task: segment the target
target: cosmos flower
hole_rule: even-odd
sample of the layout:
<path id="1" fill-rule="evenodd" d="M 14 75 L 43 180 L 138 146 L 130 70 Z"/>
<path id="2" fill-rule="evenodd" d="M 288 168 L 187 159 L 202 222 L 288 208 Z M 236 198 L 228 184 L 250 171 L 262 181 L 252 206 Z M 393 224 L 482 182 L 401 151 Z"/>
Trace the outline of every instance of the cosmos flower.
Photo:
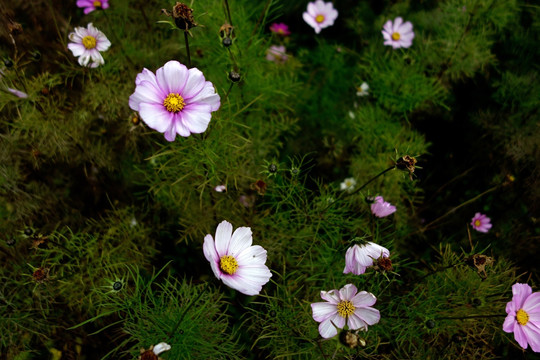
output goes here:
<path id="1" fill-rule="evenodd" d="M 209 262 L 214 273 L 217 278 L 223 281 L 224 284 L 246 295 L 256 295 L 260 293 L 263 285 L 267 283 L 272 275 L 265 263 L 267 258 L 267 253 L 265 249 L 258 245 L 252 246 L 252 233 L 250 227 L 242 227 L 238 228 L 233 232 L 233 227 L 228 221 L 222 221 L 218 226 L 216 230 L 215 239 L 209 234 L 205 236 L 203 247 L 204 255 Z"/>
<path id="2" fill-rule="evenodd" d="M 371 204 L 371 210 L 373 214 L 377 217 L 382 218 L 387 216 L 395 212 L 396 211 L 396 207 L 385 201 L 384 200 L 382 196 L 377 196 L 375 199 L 374 203 Z"/>
<path id="3" fill-rule="evenodd" d="M 89 23 L 87 28 L 81 27 L 76 27 L 74 32 L 70 33 L 68 37 L 72 42 L 68 44 L 68 47 L 72 52 L 74 56 L 78 57 L 78 61 L 81 66 L 86 66 L 94 68 L 104 64 L 104 60 L 100 52 L 105 51 L 110 47 L 111 43 L 103 33 L 94 27 L 92 23 Z"/>
<path id="4" fill-rule="evenodd" d="M 351 177 L 352 178 L 346 178 L 340 185 L 340 190 L 349 192 L 350 193 L 353 191 L 356 184 L 356 180 L 355 179 Z"/>
<path id="5" fill-rule="evenodd" d="M 394 49 L 404 47 L 402 48 L 407 48 L 412 45 L 412 41 L 415 36 L 412 23 L 408 21 L 404 23 L 402 17 L 397 17 L 394 21 L 388 20 L 383 27 L 382 33 L 385 40 L 384 45 L 392 46 Z"/>
<path id="6" fill-rule="evenodd" d="M 266 58 L 267 60 L 272 61 L 278 63 L 283 63 L 287 61 L 288 57 L 286 53 L 286 49 L 285 46 L 281 45 L 277 46 L 278 45 L 272 45 L 267 51 Z"/>
<path id="7" fill-rule="evenodd" d="M 529 344 L 534 352 L 540 352 L 540 292 L 532 293 L 532 288 L 526 284 L 517 283 L 512 286 L 513 297 L 511 301 L 507 303 L 506 310 L 508 315 L 505 320 L 503 326 L 503 330 L 508 333 L 514 332 L 514 338 L 523 349 L 527 349 Z"/>
<path id="8" fill-rule="evenodd" d="M 358 275 L 363 274 L 367 268 L 373 266 L 374 262 L 381 257 L 388 258 L 390 255 L 389 250 L 377 244 L 368 241 L 366 244 L 360 245 L 356 244 L 348 249 L 346 252 L 344 274 L 351 273 Z"/>
<path id="9" fill-rule="evenodd" d="M 314 2 L 310 2 L 307 7 L 307 11 L 303 13 L 303 18 L 305 22 L 313 28 L 318 35 L 322 29 L 334 24 L 334 22 L 338 15 L 338 11 L 334 9 L 331 2 L 326 3 L 321 0 L 317 0 Z"/>
<path id="10" fill-rule="evenodd" d="M 476 230 L 480 232 L 487 233 L 492 226 L 491 222 L 490 224 L 491 219 L 485 215 L 478 212 L 477 212 L 472 219 L 471 224 L 472 227 Z"/>
<path id="11" fill-rule="evenodd" d="M 358 97 L 362 97 L 370 95 L 369 94 L 369 85 L 365 82 L 364 81 L 358 89 L 357 87 L 357 91 L 356 94 Z"/>
<path id="12" fill-rule="evenodd" d="M 109 8 L 108 0 L 77 0 L 77 1 L 76 5 L 80 8 L 84 8 L 84 14 L 87 14 L 95 10 L 100 9 L 105 9 Z"/>
<path id="13" fill-rule="evenodd" d="M 164 342 L 161 342 L 154 346 L 152 350 L 155 355 L 159 355 L 163 352 L 167 351 L 171 349 L 171 346 L 168 344 Z"/>
<path id="14" fill-rule="evenodd" d="M 270 27 L 271 32 L 272 32 L 281 36 L 288 36 L 292 33 L 289 30 L 289 26 L 283 23 L 273 23 Z"/>
<path id="15" fill-rule="evenodd" d="M 358 292 L 357 288 L 352 284 L 348 284 L 339 290 L 321 291 L 320 295 L 325 302 L 312 303 L 313 319 L 320 323 L 319 328 L 320 335 L 324 338 L 329 338 L 334 337 L 337 333 L 337 328 L 342 329 L 346 324 L 350 330 L 361 329 L 367 331 L 368 325 L 373 325 L 379 322 L 380 318 L 380 314 L 378 310 L 371 307 L 376 301 L 376 297 L 372 294 L 365 291 Z"/>
<path id="16" fill-rule="evenodd" d="M 196 68 L 187 69 L 187 67 L 177 61 L 172 60 L 168 62 L 154 73 L 145 68 L 137 76 L 135 81 L 136 87 L 134 92 L 129 99 L 129 105 L 131 109 L 138 111 L 143 121 L 151 128 L 164 134 L 166 140 L 171 142 L 175 140 L 177 134 L 186 138 L 192 133 L 201 133 L 206 130 L 211 119 L 211 112 L 218 110 L 220 106 L 220 97 L 215 91 L 213 84 L 206 80 L 202 72 Z"/>

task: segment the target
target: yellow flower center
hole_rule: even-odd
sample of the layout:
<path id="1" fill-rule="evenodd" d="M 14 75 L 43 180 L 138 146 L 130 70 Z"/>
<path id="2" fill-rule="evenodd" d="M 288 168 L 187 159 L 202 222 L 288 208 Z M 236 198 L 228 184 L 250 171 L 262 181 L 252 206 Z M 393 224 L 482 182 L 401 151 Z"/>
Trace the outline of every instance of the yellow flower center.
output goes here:
<path id="1" fill-rule="evenodd" d="M 355 308 L 351 301 L 340 301 L 337 305 L 337 311 L 339 315 L 345 318 L 346 318 L 353 314 L 355 310 Z"/>
<path id="2" fill-rule="evenodd" d="M 391 36 L 394 41 L 398 41 L 401 37 L 401 36 L 398 32 L 394 32 Z"/>
<path id="3" fill-rule="evenodd" d="M 315 19 L 317 23 L 321 23 L 323 22 L 325 18 L 324 15 L 317 15 Z"/>
<path id="4" fill-rule="evenodd" d="M 93 6 L 97 8 L 99 7 L 100 9 L 102 6 L 102 2 L 97 0 L 93 2 Z"/>
<path id="5" fill-rule="evenodd" d="M 475 226 L 478 227 L 481 225 L 481 221 L 480 220 L 476 220 L 474 223 Z"/>
<path id="6" fill-rule="evenodd" d="M 164 99 L 163 104 L 167 110 L 167 111 L 176 113 L 180 111 L 184 108 L 185 104 L 184 100 L 180 94 L 176 93 L 171 93 Z"/>
<path id="7" fill-rule="evenodd" d="M 85 36 L 82 40 L 83 46 L 87 49 L 92 49 L 96 47 L 96 41 L 95 37 L 91 36 Z"/>
<path id="8" fill-rule="evenodd" d="M 237 270 L 238 269 L 238 265 L 237 261 L 234 257 L 229 255 L 225 255 L 220 258 L 220 269 L 224 272 L 230 275 L 234 274 Z"/>
<path id="9" fill-rule="evenodd" d="M 519 309 L 521 310 L 518 310 L 516 316 L 517 322 L 521 325 L 525 325 L 527 324 L 529 320 L 529 316 L 527 312 L 526 313 L 523 309 Z"/>

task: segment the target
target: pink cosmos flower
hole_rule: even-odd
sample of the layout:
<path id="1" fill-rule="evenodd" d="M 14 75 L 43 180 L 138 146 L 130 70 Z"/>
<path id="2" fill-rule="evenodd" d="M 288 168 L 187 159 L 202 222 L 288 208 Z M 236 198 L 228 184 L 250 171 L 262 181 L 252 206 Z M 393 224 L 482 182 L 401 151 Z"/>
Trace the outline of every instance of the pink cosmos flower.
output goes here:
<path id="1" fill-rule="evenodd" d="M 492 226 L 490 222 L 490 218 L 485 215 L 478 212 L 477 212 L 472 219 L 471 224 L 472 227 L 476 230 L 480 232 L 487 233 Z"/>
<path id="2" fill-rule="evenodd" d="M 214 241 L 213 237 L 209 234 L 205 236 L 203 247 L 204 254 L 206 258 L 210 263 L 215 276 L 228 286 L 246 295 L 256 295 L 260 293 L 263 285 L 267 283 L 272 275 L 265 263 L 267 258 L 267 253 L 265 249 L 258 245 L 252 246 L 252 233 L 250 227 L 241 227 L 232 232 L 233 228 L 231 224 L 226 221 L 222 221 L 217 227 Z"/>
<path id="3" fill-rule="evenodd" d="M 358 292 L 357 288 L 352 284 L 348 284 L 339 290 L 321 291 L 321 298 L 327 302 L 312 303 L 313 319 L 320 323 L 319 328 L 320 335 L 324 338 L 329 338 L 334 337 L 337 333 L 337 328 L 342 329 L 346 325 L 353 330 L 360 329 L 367 330 L 368 325 L 373 325 L 379 322 L 380 318 L 380 314 L 378 310 L 369 306 L 375 305 L 376 297 L 372 294 L 365 291 Z"/>
<path id="4" fill-rule="evenodd" d="M 108 0 L 77 0 L 77 1 L 76 5 L 80 8 L 84 8 L 84 13 L 87 14 L 95 10 L 100 9 L 105 9 L 109 8 Z"/>
<path id="5" fill-rule="evenodd" d="M 314 2 L 310 2 L 307 7 L 307 11 L 303 13 L 303 18 L 305 22 L 313 28 L 318 35 L 322 29 L 334 24 L 334 22 L 338 15 L 338 11 L 334 9 L 331 2 L 326 3 L 321 0 L 317 0 Z"/>
<path id="6" fill-rule="evenodd" d="M 516 341 L 525 350 L 529 344 L 534 352 L 540 352 L 540 292 L 532 293 L 532 288 L 526 284 L 517 283 L 512 286 L 513 297 L 511 302 L 507 302 L 506 311 L 508 315 L 505 320 L 503 326 L 503 330 L 508 333 L 513 332 Z"/>
<path id="7" fill-rule="evenodd" d="M 135 81 L 136 87 L 134 92 L 129 99 L 129 105 L 131 109 L 138 111 L 143 121 L 151 128 L 164 134 L 166 140 L 173 142 L 177 134 L 187 138 L 191 133 L 201 133 L 206 130 L 211 118 L 211 112 L 218 110 L 220 106 L 220 97 L 216 92 L 212 83 L 206 80 L 202 72 L 196 68 L 187 69 L 187 67 L 177 61 L 172 60 L 168 62 L 154 73 L 145 68 L 137 76 Z"/>
<path id="8" fill-rule="evenodd" d="M 347 250 L 345 259 L 346 263 L 343 273 L 345 274 L 350 273 L 357 275 L 363 274 L 367 268 L 373 266 L 374 261 L 382 257 L 388 258 L 390 255 L 389 250 L 377 244 L 368 241 L 366 244 L 360 245 L 356 244 Z"/>
<path id="9" fill-rule="evenodd" d="M 273 23 L 270 27 L 271 32 L 272 32 L 281 36 L 288 36 L 292 33 L 289 30 L 289 26 L 283 23 Z"/>
<path id="10" fill-rule="evenodd" d="M 282 45 L 278 46 L 276 45 L 272 45 L 267 51 L 266 58 L 267 60 L 272 61 L 278 63 L 283 63 L 287 61 L 288 57 L 286 53 L 286 47 Z"/>
<path id="11" fill-rule="evenodd" d="M 105 63 L 100 51 L 105 51 L 110 47 L 111 43 L 103 33 L 94 27 L 92 23 L 89 23 L 87 28 L 81 27 L 76 27 L 74 32 L 70 33 L 68 37 L 72 42 L 68 44 L 68 47 L 72 52 L 74 56 L 78 57 L 78 61 L 81 66 L 86 66 L 94 68 Z"/>
<path id="12" fill-rule="evenodd" d="M 383 45 L 388 45 L 393 47 L 394 49 L 404 47 L 402 48 L 407 48 L 412 45 L 412 41 L 415 36 L 413 29 L 413 25 L 408 21 L 404 23 L 402 17 L 397 17 L 394 21 L 388 20 L 383 27 L 382 33 L 385 40 Z"/>
<path id="13" fill-rule="evenodd" d="M 396 211 L 396 207 L 385 201 L 384 200 L 382 196 L 377 196 L 373 204 L 371 204 L 371 210 L 373 214 L 377 217 L 382 218 L 387 216 L 395 212 Z"/>

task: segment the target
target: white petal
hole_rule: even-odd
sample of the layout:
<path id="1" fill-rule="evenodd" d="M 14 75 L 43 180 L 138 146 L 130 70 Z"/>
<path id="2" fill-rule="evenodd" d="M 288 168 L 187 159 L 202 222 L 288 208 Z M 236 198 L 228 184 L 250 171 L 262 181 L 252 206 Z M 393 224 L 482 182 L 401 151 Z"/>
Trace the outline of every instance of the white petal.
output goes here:
<path id="1" fill-rule="evenodd" d="M 355 296 L 357 292 L 357 288 L 352 284 L 346 284 L 341 290 L 340 288 L 339 295 L 341 300 L 349 300 L 349 301 Z"/>
<path id="2" fill-rule="evenodd" d="M 163 67 L 159 68 L 156 72 L 156 76 L 159 87 L 165 90 L 169 93 L 180 93 L 188 79 L 188 70 L 185 65 L 181 64 L 177 61 L 172 60 L 166 63 Z"/>
<path id="3" fill-rule="evenodd" d="M 149 127 L 159 132 L 164 133 L 171 125 L 173 118 L 173 114 L 167 111 L 162 105 L 149 103 L 139 103 L 139 112 L 142 119 Z"/>
<path id="4" fill-rule="evenodd" d="M 264 265 L 267 259 L 267 252 L 264 248 L 259 245 L 255 245 L 247 248 L 242 251 L 235 257 L 237 261 L 240 266 L 245 266 Z"/>
<path id="5" fill-rule="evenodd" d="M 229 245 L 231 240 L 233 227 L 232 224 L 225 220 L 217 226 L 215 238 L 215 242 L 216 250 L 220 258 L 225 255 L 230 254 L 228 253 Z"/>
<path id="6" fill-rule="evenodd" d="M 313 314 L 313 319 L 318 322 L 321 322 L 327 319 L 331 316 L 337 314 L 337 307 L 335 304 L 331 304 L 327 302 L 318 302 L 316 303 L 312 303 L 311 306 Z"/>

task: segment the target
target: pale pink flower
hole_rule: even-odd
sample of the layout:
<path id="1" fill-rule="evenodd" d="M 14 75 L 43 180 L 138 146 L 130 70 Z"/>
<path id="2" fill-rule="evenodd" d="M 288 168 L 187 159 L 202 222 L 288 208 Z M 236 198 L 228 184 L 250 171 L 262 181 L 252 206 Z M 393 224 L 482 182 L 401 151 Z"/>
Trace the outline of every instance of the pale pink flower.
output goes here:
<path id="1" fill-rule="evenodd" d="M 396 207 L 385 201 L 384 200 L 382 196 L 377 196 L 375 199 L 374 203 L 371 204 L 371 210 L 373 214 L 377 217 L 382 218 L 387 216 L 395 212 L 396 211 Z"/>
<path id="2" fill-rule="evenodd" d="M 76 5 L 80 8 L 84 8 L 84 13 L 87 14 L 95 10 L 100 9 L 105 9 L 109 8 L 109 4 L 108 1 L 110 0 L 77 0 L 77 1 Z"/>
<path id="3" fill-rule="evenodd" d="M 7 91 L 16 96 L 20 98 L 28 98 L 28 94 L 19 90 L 18 90 L 11 88 L 7 88 Z"/>
<path id="4" fill-rule="evenodd" d="M 310 2 L 307 7 L 307 11 L 303 13 L 303 18 L 305 22 L 313 28 L 318 35 L 322 29 L 334 24 L 334 22 L 338 15 L 338 11 L 334 9 L 331 2 L 326 3 L 321 0 L 317 0 L 314 2 Z"/>
<path id="5" fill-rule="evenodd" d="M 390 255 L 389 250 L 377 244 L 370 242 L 366 242 L 368 243 L 360 245 L 356 244 L 348 249 L 346 252 L 344 274 L 351 273 L 358 275 L 363 274 L 367 268 L 372 266 L 376 260 L 382 257 L 388 258 Z"/>
<path id="6" fill-rule="evenodd" d="M 70 33 L 68 37 L 72 42 L 68 44 L 68 47 L 72 52 L 75 57 L 78 57 L 78 61 L 81 66 L 86 66 L 94 68 L 105 63 L 100 51 L 105 51 L 110 47 L 111 43 L 103 33 L 94 27 L 92 23 L 89 23 L 87 28 L 81 27 L 76 27 L 74 32 Z"/>
<path id="7" fill-rule="evenodd" d="M 155 355 L 159 355 L 163 352 L 168 351 L 171 349 L 171 345 L 168 344 L 164 342 L 161 342 L 154 346 L 152 350 Z"/>
<path id="8" fill-rule="evenodd" d="M 337 329 L 343 329 L 346 324 L 348 329 L 355 330 L 360 329 L 367 331 L 368 325 L 373 325 L 379 322 L 380 318 L 380 314 L 378 310 L 371 307 L 376 301 L 376 297 L 372 294 L 365 291 L 358 292 L 357 288 L 352 284 L 347 284 L 341 290 L 334 289 L 327 292 L 321 291 L 320 296 L 325 302 L 312 303 L 313 319 L 319 323 L 319 333 L 324 338 L 329 338 L 334 337 L 337 333 Z"/>
<path id="9" fill-rule="evenodd" d="M 492 226 L 491 222 L 490 224 L 491 219 L 485 215 L 478 212 L 477 212 L 472 219 L 471 224 L 472 227 L 476 230 L 480 232 L 487 233 Z"/>
<path id="10" fill-rule="evenodd" d="M 412 23 L 408 21 L 404 23 L 402 17 L 397 17 L 394 21 L 388 20 L 383 27 L 382 33 L 385 40 L 384 45 L 392 46 L 394 49 L 404 47 L 402 48 L 407 48 L 412 45 L 412 41 L 415 36 Z"/>
<path id="11" fill-rule="evenodd" d="M 267 51 L 266 58 L 267 60 L 272 61 L 278 63 L 283 63 L 287 61 L 288 57 L 285 46 L 281 45 L 277 46 L 278 45 L 272 45 Z"/>
<path id="12" fill-rule="evenodd" d="M 265 263 L 267 258 L 267 253 L 265 249 L 258 245 L 252 246 L 252 233 L 250 227 L 239 227 L 233 232 L 233 227 L 228 221 L 222 221 L 218 226 L 216 230 L 215 239 L 209 234 L 205 236 L 203 247 L 204 255 L 209 262 L 216 277 L 226 285 L 246 295 L 256 295 L 260 293 L 263 285 L 267 283 L 272 275 Z"/>
<path id="13" fill-rule="evenodd" d="M 270 27 L 271 32 L 272 32 L 281 36 L 287 36 L 291 34 L 291 33 L 287 24 L 282 23 L 273 23 Z"/>
<path id="14" fill-rule="evenodd" d="M 226 185 L 217 185 L 214 189 L 215 191 L 220 193 L 228 191 L 227 190 L 227 189 Z"/>
<path id="15" fill-rule="evenodd" d="M 512 287 L 513 297 L 511 301 L 507 303 L 506 310 L 508 315 L 505 320 L 503 326 L 503 330 L 508 333 L 514 332 L 514 338 L 523 349 L 527 349 L 529 344 L 534 352 L 540 352 L 540 292 L 532 293 L 532 288 L 527 284 L 516 283 Z"/>
<path id="16" fill-rule="evenodd" d="M 220 97 L 216 92 L 212 83 L 206 80 L 202 72 L 196 68 L 187 69 L 187 67 L 177 61 L 172 60 L 168 62 L 154 73 L 145 68 L 137 76 L 135 81 L 136 87 L 134 92 L 129 99 L 129 105 L 131 109 L 138 111 L 143 121 L 151 128 L 164 134 L 166 140 L 174 141 L 177 134 L 187 138 L 192 133 L 201 133 L 206 130 L 211 119 L 211 112 L 218 110 L 220 106 Z"/>

